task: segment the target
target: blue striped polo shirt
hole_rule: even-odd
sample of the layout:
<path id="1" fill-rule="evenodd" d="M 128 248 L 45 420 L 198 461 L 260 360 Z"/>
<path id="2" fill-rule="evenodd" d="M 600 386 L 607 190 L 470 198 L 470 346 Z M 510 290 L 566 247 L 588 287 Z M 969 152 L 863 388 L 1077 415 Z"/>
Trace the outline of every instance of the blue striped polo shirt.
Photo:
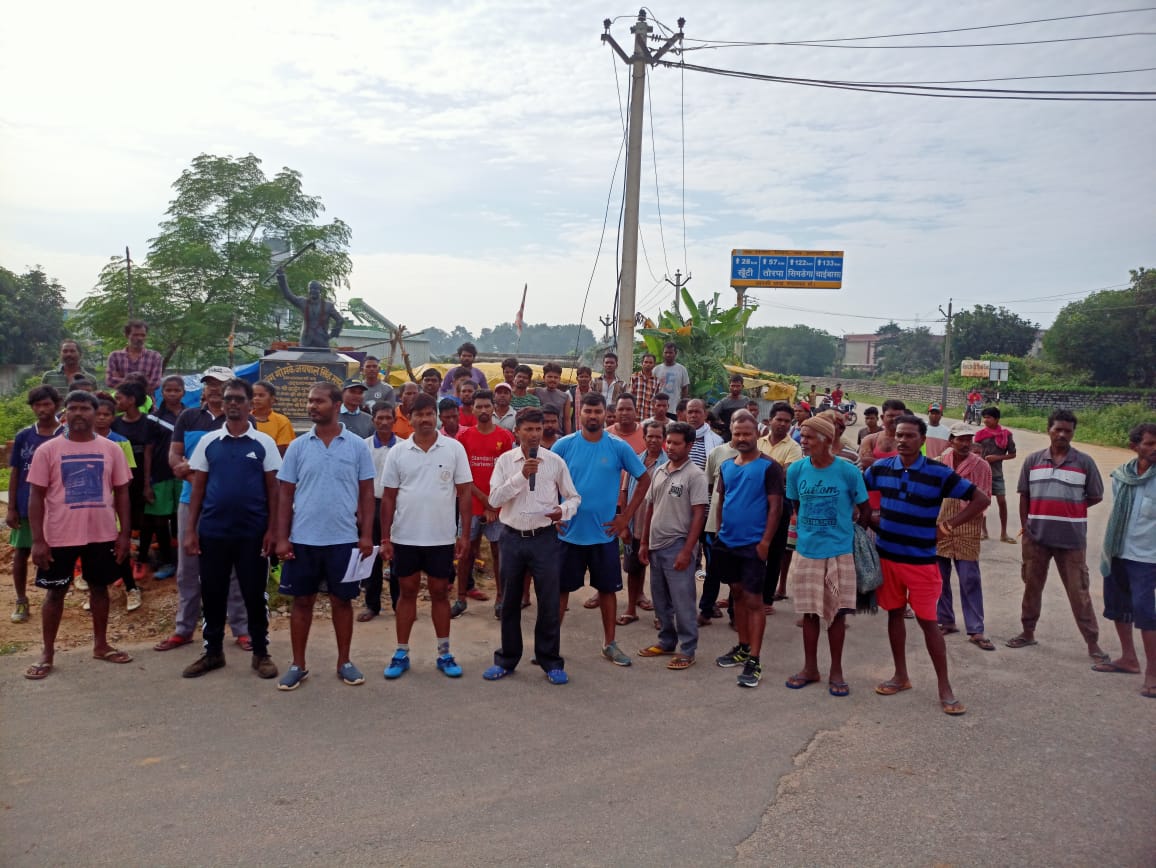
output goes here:
<path id="1" fill-rule="evenodd" d="M 976 490 L 973 484 L 965 480 L 945 465 L 920 455 L 910 467 L 905 467 L 899 455 L 874 462 L 865 473 L 866 488 L 881 493 L 881 516 L 876 545 L 880 557 L 897 562 L 913 564 L 930 564 L 935 562 L 937 521 L 942 501 L 946 498 L 970 500 Z"/>

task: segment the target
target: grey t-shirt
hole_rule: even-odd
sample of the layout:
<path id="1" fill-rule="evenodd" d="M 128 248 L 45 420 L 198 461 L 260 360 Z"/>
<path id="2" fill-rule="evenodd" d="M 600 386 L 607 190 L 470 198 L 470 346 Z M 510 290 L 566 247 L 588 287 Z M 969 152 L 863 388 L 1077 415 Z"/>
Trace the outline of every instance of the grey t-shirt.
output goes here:
<path id="1" fill-rule="evenodd" d="M 660 390 L 670 396 L 672 405 L 682 397 L 682 388 L 690 386 L 690 378 L 687 370 L 683 365 L 676 362 L 672 365 L 659 364 L 654 369 L 654 376 L 659 380 Z"/>
<path id="2" fill-rule="evenodd" d="M 373 386 L 366 386 L 366 390 L 364 394 L 362 406 L 363 410 L 372 413 L 373 405 L 379 402 L 387 402 L 396 403 L 395 392 L 392 386 L 380 378 L 378 383 Z"/>
<path id="3" fill-rule="evenodd" d="M 672 470 L 669 463 L 655 468 L 651 486 L 647 493 L 647 500 L 653 507 L 650 528 L 649 548 L 657 550 L 684 543 L 691 525 L 694 506 L 707 506 L 709 498 L 706 474 L 692 462 L 687 459 L 681 467 Z"/>

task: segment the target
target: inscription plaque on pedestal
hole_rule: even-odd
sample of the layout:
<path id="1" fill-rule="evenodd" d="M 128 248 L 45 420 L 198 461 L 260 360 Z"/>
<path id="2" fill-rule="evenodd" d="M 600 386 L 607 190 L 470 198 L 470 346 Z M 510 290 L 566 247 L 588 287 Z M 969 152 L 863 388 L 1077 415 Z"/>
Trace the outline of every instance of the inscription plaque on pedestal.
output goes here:
<path id="1" fill-rule="evenodd" d="M 318 382 L 332 383 L 340 389 L 351 369 L 357 369 L 356 360 L 330 350 L 294 348 L 273 353 L 260 360 L 259 367 L 260 378 L 272 384 L 276 390 L 275 409 L 288 417 L 298 431 L 306 429 L 311 425 L 307 410 L 308 391 Z"/>

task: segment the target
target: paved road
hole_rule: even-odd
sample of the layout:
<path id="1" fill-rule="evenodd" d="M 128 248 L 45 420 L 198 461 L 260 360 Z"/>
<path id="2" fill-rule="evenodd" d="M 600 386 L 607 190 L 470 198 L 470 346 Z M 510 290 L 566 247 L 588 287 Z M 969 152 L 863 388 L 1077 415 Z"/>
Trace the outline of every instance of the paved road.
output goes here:
<path id="1" fill-rule="evenodd" d="M 877 697 L 870 687 L 889 672 L 884 619 L 865 615 L 854 619 L 845 651 L 852 697 L 833 699 L 818 685 L 794 692 L 780 685 L 801 663 L 800 637 L 789 610 L 771 619 L 764 653 L 767 675 L 758 691 L 744 691 L 708 661 L 731 645 L 734 634 L 717 624 L 703 631 L 700 666 L 673 674 L 652 660 L 619 670 L 597 658 L 597 614 L 575 606 L 563 633 L 572 685 L 556 689 L 527 667 L 497 685 L 481 681 L 497 632 L 487 604 L 454 624 L 454 644 L 467 676 L 452 682 L 433 671 L 433 632 L 426 618 L 415 629 L 415 669 L 398 682 L 384 683 L 379 674 L 392 648 L 392 618 L 357 626 L 354 657 L 373 678 L 362 688 L 343 687 L 332 674 L 335 656 L 327 622 L 314 632 L 311 680 L 295 693 L 282 694 L 247 669 L 248 656 L 231 648 L 228 669 L 193 682 L 177 676 L 197 652 L 187 647 L 164 655 L 136 648 L 136 662 L 122 668 L 90 660 L 79 650 L 58 656 L 58 672 L 40 684 L 19 678 L 29 656 L 0 659 L 1 863 L 6 865 L 83 864 L 570 865 L 1156 865 L 1156 703 L 1139 698 L 1140 677 L 1093 674 L 1058 581 L 1052 576 L 1036 648 L 985 653 L 952 636 L 949 645 L 954 686 L 970 711 L 956 720 L 939 713 L 930 665 L 912 636 L 908 642 L 915 689 L 892 698 Z M 1020 589 L 1017 548 L 992 541 L 983 554 L 989 633 L 998 640 L 1016 635 Z M 653 636 L 642 622 L 619 631 L 624 648 L 639 648 Z M 1089 447 L 1105 472 L 1128 457 L 1124 451 Z M 1018 434 L 1022 455 L 1045 444 L 1043 435 Z M 288 659 L 288 635 L 279 631 L 272 646 L 279 663 Z M 1096 549 L 1108 511 L 1100 506 L 1092 521 Z M 1115 635 L 1105 623 L 1104 646 L 1116 651 Z"/>

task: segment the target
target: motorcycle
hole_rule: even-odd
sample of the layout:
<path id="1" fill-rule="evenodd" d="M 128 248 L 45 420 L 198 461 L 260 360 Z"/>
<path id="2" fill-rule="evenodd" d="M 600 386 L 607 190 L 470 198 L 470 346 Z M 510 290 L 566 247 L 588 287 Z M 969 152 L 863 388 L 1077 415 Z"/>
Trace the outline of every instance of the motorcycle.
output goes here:
<path id="1" fill-rule="evenodd" d="M 851 399 L 847 399 L 838 405 L 837 410 L 843 414 L 847 426 L 850 427 L 856 425 L 858 419 L 856 410 L 857 402 Z"/>

